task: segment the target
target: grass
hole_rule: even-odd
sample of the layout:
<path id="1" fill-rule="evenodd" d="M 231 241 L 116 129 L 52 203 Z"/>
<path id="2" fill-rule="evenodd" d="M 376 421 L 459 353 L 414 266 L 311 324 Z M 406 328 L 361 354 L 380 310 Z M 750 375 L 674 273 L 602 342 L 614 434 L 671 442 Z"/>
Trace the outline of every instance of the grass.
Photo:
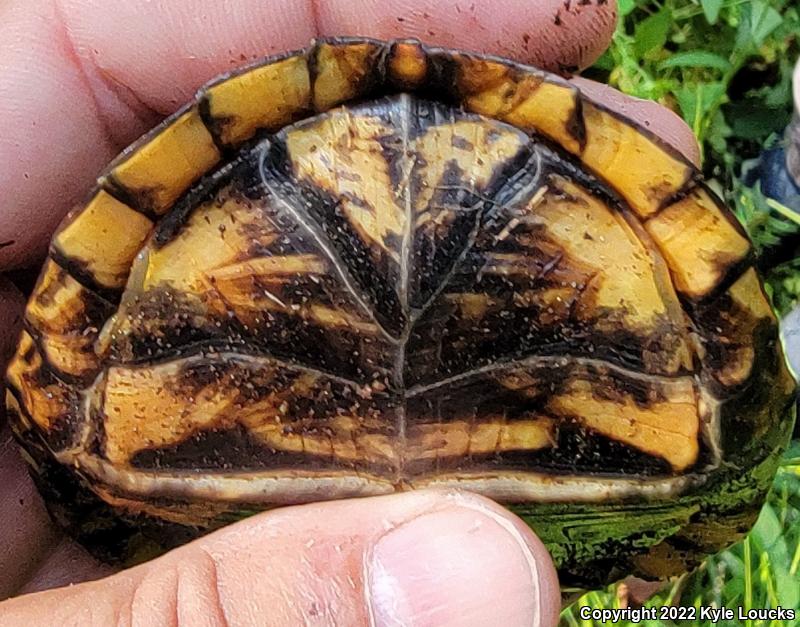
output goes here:
<path id="1" fill-rule="evenodd" d="M 794 62 L 800 55 L 800 4 L 795 0 L 619 0 L 620 19 L 611 47 L 587 74 L 633 95 L 658 101 L 679 113 L 692 128 L 701 145 L 704 175 L 735 211 L 755 243 L 768 292 L 778 313 L 785 313 L 800 301 L 800 218 L 792 210 L 764 196 L 757 185 L 747 186 L 744 174 L 765 147 L 776 146 L 792 116 L 791 77 Z M 644 607 L 657 608 L 667 606 L 731 608 L 792 608 L 800 618 L 800 440 L 788 449 L 768 499 L 752 531 L 743 541 L 708 559 L 696 571 L 669 582 Z M 606 589 L 587 592 L 562 612 L 562 626 L 587 626 L 601 623 L 580 618 L 579 607 L 616 609 L 628 606 L 624 586 L 617 584 Z M 723 619 L 717 622 L 697 616 L 694 620 L 646 620 L 636 623 L 618 621 L 615 625 L 699 625 L 765 627 L 800 625 L 800 620 Z"/>

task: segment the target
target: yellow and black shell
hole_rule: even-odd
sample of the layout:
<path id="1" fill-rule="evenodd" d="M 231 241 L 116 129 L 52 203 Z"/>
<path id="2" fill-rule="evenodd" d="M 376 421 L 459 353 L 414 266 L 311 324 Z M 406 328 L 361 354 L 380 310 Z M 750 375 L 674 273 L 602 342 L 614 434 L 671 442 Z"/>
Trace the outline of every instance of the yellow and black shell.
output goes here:
<path id="1" fill-rule="evenodd" d="M 557 76 L 503 59 L 425 46 L 418 42 L 335 39 L 243 68 L 203 87 L 193 101 L 128 149 L 101 175 L 87 202 L 62 222 L 26 312 L 25 328 L 8 375 L 8 402 L 15 430 L 55 515 L 94 550 L 125 558 L 148 537 L 166 546 L 252 512 L 288 503 L 382 494 L 423 487 L 464 487 L 501 501 L 528 521 L 551 549 L 565 582 L 598 582 L 631 572 L 657 578 L 683 569 L 739 536 L 753 522 L 791 429 L 794 383 L 784 363 L 774 316 L 753 264 L 751 243 L 735 219 L 686 160 L 648 131 L 597 103 Z"/>

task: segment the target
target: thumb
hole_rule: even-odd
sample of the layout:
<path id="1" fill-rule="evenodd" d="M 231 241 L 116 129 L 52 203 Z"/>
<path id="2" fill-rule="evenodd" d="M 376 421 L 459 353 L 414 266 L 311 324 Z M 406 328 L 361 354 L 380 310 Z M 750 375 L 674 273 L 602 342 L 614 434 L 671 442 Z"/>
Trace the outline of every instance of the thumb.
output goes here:
<path id="1" fill-rule="evenodd" d="M 486 498 L 460 493 L 423 491 L 374 498 L 316 504 L 275 510 L 234 524 L 155 560 L 102 580 L 21 597 L 0 604 L 0 625 L 174 625 L 211 626 L 290 625 L 461 626 L 499 624 L 507 627 L 556 624 L 560 597 L 554 567 L 542 544 L 520 520 Z"/>

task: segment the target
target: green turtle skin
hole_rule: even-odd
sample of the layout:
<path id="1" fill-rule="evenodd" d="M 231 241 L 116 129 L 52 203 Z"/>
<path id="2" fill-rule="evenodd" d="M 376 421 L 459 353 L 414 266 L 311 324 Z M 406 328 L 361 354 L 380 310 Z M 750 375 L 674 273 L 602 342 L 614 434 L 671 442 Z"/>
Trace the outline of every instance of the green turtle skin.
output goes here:
<path id="1" fill-rule="evenodd" d="M 684 158 L 646 130 L 604 108 L 558 76 L 498 58 L 424 46 L 418 42 L 334 39 L 224 75 L 109 165 L 85 203 L 60 225 L 26 312 L 25 329 L 8 373 L 8 402 L 13 427 L 54 518 L 102 559 L 133 563 L 254 512 L 284 505 L 426 488 L 468 489 L 497 500 L 526 520 L 550 549 L 565 585 L 597 585 L 631 574 L 657 579 L 681 572 L 740 537 L 754 522 L 792 429 L 795 385 L 784 361 L 776 320 L 753 265 L 752 246 L 735 218 Z"/>

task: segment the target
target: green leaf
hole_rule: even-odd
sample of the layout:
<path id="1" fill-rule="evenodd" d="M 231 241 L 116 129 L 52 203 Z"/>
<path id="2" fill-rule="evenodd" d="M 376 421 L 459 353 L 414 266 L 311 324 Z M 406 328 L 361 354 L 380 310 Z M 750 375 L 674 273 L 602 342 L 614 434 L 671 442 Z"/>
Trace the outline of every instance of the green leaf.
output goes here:
<path id="1" fill-rule="evenodd" d="M 717 22 L 721 8 L 723 4 L 723 0 L 702 0 L 701 2 L 704 14 L 708 23 L 713 25 Z"/>
<path id="2" fill-rule="evenodd" d="M 728 154 L 728 142 L 733 134 L 725 116 L 722 111 L 718 109 L 712 117 L 709 122 L 708 130 L 705 137 L 707 143 L 710 148 L 720 154 Z M 720 196 L 724 195 L 724 189 L 717 191 Z"/>
<path id="3" fill-rule="evenodd" d="M 617 6 L 620 17 L 623 17 L 631 13 L 636 7 L 636 0 L 618 0 Z"/>
<path id="4" fill-rule="evenodd" d="M 720 82 L 710 82 L 685 85 L 674 91 L 675 96 L 678 101 L 684 119 L 692 128 L 697 136 L 701 135 L 702 130 L 701 126 L 705 115 L 716 106 L 725 95 L 725 85 Z"/>
<path id="5" fill-rule="evenodd" d="M 782 23 L 783 19 L 779 13 L 767 3 L 760 0 L 753 0 L 752 4 L 751 27 L 750 33 L 754 44 L 758 47 L 762 45 L 768 36 Z"/>
<path id="6" fill-rule="evenodd" d="M 613 70 L 615 66 L 615 64 L 613 56 L 609 50 L 606 50 L 597 60 L 594 64 L 593 68 L 609 72 Z"/>
<path id="7" fill-rule="evenodd" d="M 675 90 L 674 94 L 677 100 L 683 117 L 687 124 L 694 128 L 697 115 L 697 94 L 694 88 L 688 86 L 684 86 Z"/>
<path id="8" fill-rule="evenodd" d="M 649 52 L 663 48 L 666 41 L 672 23 L 671 12 L 668 8 L 664 8 L 645 19 L 637 24 L 634 31 L 634 50 L 638 57 L 643 57 Z"/>
<path id="9" fill-rule="evenodd" d="M 704 50 L 695 50 L 676 53 L 664 61 L 659 64 L 659 69 L 663 69 L 679 67 L 708 68 L 717 69 L 723 72 L 728 71 L 731 66 L 730 62 L 720 55 Z"/>

